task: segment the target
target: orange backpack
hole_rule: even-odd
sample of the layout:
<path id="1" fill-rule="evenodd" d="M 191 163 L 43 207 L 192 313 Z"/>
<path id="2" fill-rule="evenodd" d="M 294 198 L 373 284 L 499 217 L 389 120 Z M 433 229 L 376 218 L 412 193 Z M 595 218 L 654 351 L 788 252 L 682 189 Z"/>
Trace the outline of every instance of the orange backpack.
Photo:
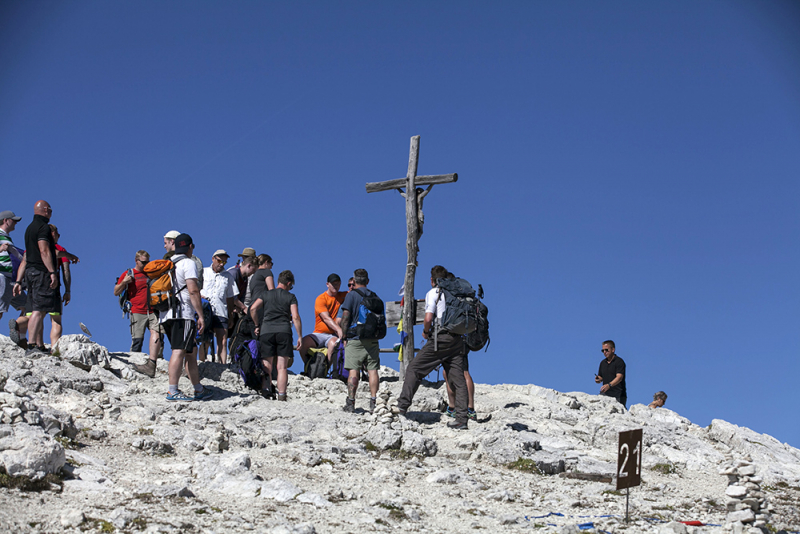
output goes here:
<path id="1" fill-rule="evenodd" d="M 149 262 L 144 266 L 143 271 L 149 278 L 147 285 L 147 296 L 148 306 L 152 309 L 160 312 L 164 312 L 177 307 L 176 291 L 173 291 L 174 283 L 175 264 L 169 260 L 154 260 Z"/>

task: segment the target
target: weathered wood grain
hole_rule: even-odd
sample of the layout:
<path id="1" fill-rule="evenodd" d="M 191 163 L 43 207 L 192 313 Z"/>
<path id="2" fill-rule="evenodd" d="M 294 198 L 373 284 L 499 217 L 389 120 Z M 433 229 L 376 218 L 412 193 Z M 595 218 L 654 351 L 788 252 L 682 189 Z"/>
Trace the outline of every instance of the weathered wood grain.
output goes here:
<path id="1" fill-rule="evenodd" d="M 399 178 L 401 179 L 390 180 L 379 182 L 371 182 L 366 184 L 366 189 L 367 193 L 377 192 L 407 187 L 407 178 Z M 457 182 L 458 178 L 457 172 L 452 174 L 421 176 L 415 176 L 415 186 L 450 183 Z"/>

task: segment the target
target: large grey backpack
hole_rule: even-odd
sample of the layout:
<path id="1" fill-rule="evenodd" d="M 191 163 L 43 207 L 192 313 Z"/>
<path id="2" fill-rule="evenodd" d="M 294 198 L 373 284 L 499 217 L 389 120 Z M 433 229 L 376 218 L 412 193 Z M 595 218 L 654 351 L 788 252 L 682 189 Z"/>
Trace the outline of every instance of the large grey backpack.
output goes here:
<path id="1" fill-rule="evenodd" d="M 453 335 L 466 335 L 476 331 L 478 319 L 478 305 L 479 301 L 474 290 L 469 282 L 460 278 L 452 279 L 438 279 L 437 284 L 440 290 L 437 300 L 444 297 L 445 305 L 445 310 L 438 324 L 440 330 L 446 331 Z"/>

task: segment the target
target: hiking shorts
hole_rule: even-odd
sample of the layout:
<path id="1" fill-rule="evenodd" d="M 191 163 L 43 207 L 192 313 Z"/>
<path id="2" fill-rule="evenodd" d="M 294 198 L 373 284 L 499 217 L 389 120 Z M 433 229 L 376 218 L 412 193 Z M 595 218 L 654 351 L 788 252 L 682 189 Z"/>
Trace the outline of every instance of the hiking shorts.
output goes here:
<path id="1" fill-rule="evenodd" d="M 326 348 L 328 341 L 337 337 L 333 335 L 325 333 L 313 333 L 308 336 L 314 340 L 315 344 L 315 348 Z"/>
<path id="2" fill-rule="evenodd" d="M 11 278 L 0 274 L 0 314 L 7 312 L 11 306 L 12 307 L 21 312 L 26 306 L 27 296 L 24 291 L 16 297 L 13 297 L 13 292 L 14 282 Z"/>
<path id="3" fill-rule="evenodd" d="M 50 277 L 49 273 L 32 268 L 27 268 L 24 273 L 26 284 L 28 288 L 28 297 L 27 301 L 28 311 L 44 312 L 49 313 L 61 313 L 60 281 L 53 290 L 50 287 Z"/>
<path id="4" fill-rule="evenodd" d="M 366 363 L 366 370 L 378 370 L 380 366 L 379 340 L 368 340 L 352 339 L 347 341 L 345 348 L 345 369 L 352 370 L 359 370 Z"/>
<path id="5" fill-rule="evenodd" d="M 186 319 L 170 319 L 163 322 L 162 326 L 166 332 L 167 337 L 170 343 L 172 350 L 183 350 L 188 354 L 193 353 L 196 345 L 196 339 L 197 329 L 195 321 Z"/>
<path id="6" fill-rule="evenodd" d="M 228 327 L 228 321 L 227 317 L 223 317 L 214 315 L 212 315 L 210 328 L 215 329 L 224 329 L 227 333 Z"/>
<path id="7" fill-rule="evenodd" d="M 271 333 L 264 333 L 259 337 L 260 349 L 262 358 L 268 358 L 276 356 L 289 357 L 293 357 L 293 351 L 292 334 L 284 332 L 275 332 Z"/>
<path id="8" fill-rule="evenodd" d="M 159 325 L 158 316 L 155 314 L 144 314 L 130 313 L 130 320 L 131 336 L 134 340 L 139 339 L 143 339 L 146 331 L 147 330 L 158 333 Z"/>

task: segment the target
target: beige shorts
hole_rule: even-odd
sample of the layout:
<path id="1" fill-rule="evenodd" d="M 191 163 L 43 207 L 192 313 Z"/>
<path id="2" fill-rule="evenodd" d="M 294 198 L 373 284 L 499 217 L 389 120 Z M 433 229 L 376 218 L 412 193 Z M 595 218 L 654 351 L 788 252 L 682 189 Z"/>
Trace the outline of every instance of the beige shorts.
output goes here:
<path id="1" fill-rule="evenodd" d="M 159 333 L 160 326 L 158 320 L 158 316 L 154 314 L 140 314 L 130 313 L 130 319 L 131 335 L 132 339 L 143 339 L 147 329 Z"/>
<path id="2" fill-rule="evenodd" d="M 347 341 L 345 348 L 345 369 L 352 370 L 354 369 L 359 370 L 366 363 L 367 370 L 378 370 L 380 367 L 380 359 L 379 344 L 378 340 L 365 340 L 353 339 Z"/>

